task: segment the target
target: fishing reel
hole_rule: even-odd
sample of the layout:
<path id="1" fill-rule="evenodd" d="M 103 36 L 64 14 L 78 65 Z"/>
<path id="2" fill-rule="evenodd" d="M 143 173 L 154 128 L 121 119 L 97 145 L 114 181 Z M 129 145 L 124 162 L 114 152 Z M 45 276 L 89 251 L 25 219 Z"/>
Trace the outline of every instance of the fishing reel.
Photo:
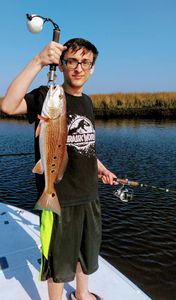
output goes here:
<path id="1" fill-rule="evenodd" d="M 114 195 L 118 198 L 123 202 L 128 202 L 132 200 L 133 200 L 133 189 L 130 187 L 124 184 L 122 184 L 114 193 Z"/>

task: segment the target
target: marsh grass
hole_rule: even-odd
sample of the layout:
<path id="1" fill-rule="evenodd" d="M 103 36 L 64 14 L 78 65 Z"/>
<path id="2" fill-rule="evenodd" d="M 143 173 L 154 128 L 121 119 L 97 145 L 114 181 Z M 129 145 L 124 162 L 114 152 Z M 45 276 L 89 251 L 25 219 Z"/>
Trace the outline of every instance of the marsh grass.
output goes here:
<path id="1" fill-rule="evenodd" d="M 176 92 L 159 92 L 157 93 L 123 93 L 103 94 L 99 94 L 91 95 L 94 107 L 96 117 L 108 118 L 121 117 L 134 117 L 157 118 L 176 117 Z"/>
<path id="2" fill-rule="evenodd" d="M 92 99 L 94 108 L 95 116 L 104 118 L 125 117 L 176 117 L 176 92 L 159 92 L 157 93 L 122 93 L 102 94 L 98 94 L 90 95 L 91 99 Z M 1 110 L 1 102 L 3 97 L 0 97 L 0 112 Z M 4 118 L 4 113 L 1 113 L 0 116 Z"/>
<path id="3" fill-rule="evenodd" d="M 135 108 L 139 109 L 140 108 L 172 108 L 170 109 L 176 108 L 176 92 L 160 92 L 158 93 L 123 93 L 103 94 L 99 94 L 91 95 L 95 109 L 106 108 L 111 109 L 122 108 L 126 109 L 131 108 L 135 109 Z"/>

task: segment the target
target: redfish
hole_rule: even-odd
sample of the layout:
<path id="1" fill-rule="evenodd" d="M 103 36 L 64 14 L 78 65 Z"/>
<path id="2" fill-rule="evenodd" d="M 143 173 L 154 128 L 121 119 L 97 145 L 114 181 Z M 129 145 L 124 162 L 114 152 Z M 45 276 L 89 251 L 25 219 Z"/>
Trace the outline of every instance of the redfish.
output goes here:
<path id="1" fill-rule="evenodd" d="M 66 100 L 63 88 L 59 86 L 54 87 L 52 85 L 49 89 L 42 107 L 42 111 L 40 116 L 38 116 L 40 120 L 39 124 L 36 130 L 36 137 L 39 136 L 39 144 L 41 159 L 38 161 L 33 169 L 33 173 L 44 174 L 45 180 L 45 187 L 43 193 L 37 202 L 34 208 L 41 209 L 51 210 L 59 215 L 61 214 L 61 208 L 54 184 L 58 182 L 62 179 L 68 160 L 66 144 L 67 138 L 67 128 L 66 105 Z"/>

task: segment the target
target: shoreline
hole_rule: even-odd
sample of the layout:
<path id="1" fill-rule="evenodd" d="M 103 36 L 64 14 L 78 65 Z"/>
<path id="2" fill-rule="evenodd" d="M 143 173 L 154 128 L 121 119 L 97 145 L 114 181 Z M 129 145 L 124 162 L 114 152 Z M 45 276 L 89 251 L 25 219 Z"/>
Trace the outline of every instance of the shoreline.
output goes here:
<path id="1" fill-rule="evenodd" d="M 176 110 L 175 108 L 165 109 L 152 108 L 148 109 L 144 108 L 130 108 L 124 109 L 120 108 L 116 110 L 100 109 L 94 109 L 96 119 L 109 119 L 120 118 L 124 118 L 137 119 L 135 118 L 142 119 L 146 119 L 144 118 L 153 119 L 151 118 L 158 119 L 163 119 L 172 118 L 172 119 L 176 118 Z"/>
<path id="2" fill-rule="evenodd" d="M 149 93 L 123 93 L 101 94 L 97 94 L 89 95 L 92 100 L 95 117 L 97 119 L 103 119 L 126 118 L 149 118 L 164 119 L 169 118 L 173 119 L 176 118 L 176 92 L 159 92 Z M 7 115 L 1 111 L 1 102 L 4 97 L 0 97 L 0 119 L 8 118 L 13 119 L 27 119 L 26 115 L 15 115 L 11 116 Z"/>
<path id="3" fill-rule="evenodd" d="M 134 119 L 138 118 L 139 119 L 153 119 L 168 119 L 168 118 L 172 119 L 176 118 L 176 108 L 126 108 L 110 109 L 106 108 L 102 109 L 98 108 L 94 108 L 94 111 L 95 119 L 106 119 L 104 120 L 110 119 L 127 118 Z M 27 115 L 8 115 L 0 111 L 0 119 L 6 119 L 23 120 L 27 120 Z"/>

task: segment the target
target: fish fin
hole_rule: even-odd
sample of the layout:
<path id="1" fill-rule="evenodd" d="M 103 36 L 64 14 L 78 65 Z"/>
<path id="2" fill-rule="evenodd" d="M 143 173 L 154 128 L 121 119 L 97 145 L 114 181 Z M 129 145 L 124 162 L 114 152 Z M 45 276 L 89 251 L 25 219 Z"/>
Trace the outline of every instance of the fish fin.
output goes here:
<path id="1" fill-rule="evenodd" d="M 39 123 L 36 129 L 35 133 L 35 137 L 38 137 L 40 134 L 41 124 Z"/>
<path id="2" fill-rule="evenodd" d="M 42 174 L 44 173 L 43 167 L 41 159 L 36 163 L 36 164 L 32 170 L 33 173 Z"/>
<path id="3" fill-rule="evenodd" d="M 57 174 L 56 182 L 62 181 L 61 180 L 62 178 L 67 166 L 68 160 L 68 155 L 67 151 L 65 151 L 63 160 L 61 165 L 59 169 L 58 176 Z"/>
<path id="4" fill-rule="evenodd" d="M 60 216 L 61 216 L 61 207 L 55 190 L 53 188 L 53 192 L 50 194 L 45 191 L 43 193 L 37 202 L 35 206 L 35 209 L 41 210 L 45 209 L 46 210 L 52 211 Z"/>
<path id="5" fill-rule="evenodd" d="M 49 117 L 45 117 L 41 115 L 38 115 L 38 119 L 43 121 L 48 122 L 49 121 Z"/>

